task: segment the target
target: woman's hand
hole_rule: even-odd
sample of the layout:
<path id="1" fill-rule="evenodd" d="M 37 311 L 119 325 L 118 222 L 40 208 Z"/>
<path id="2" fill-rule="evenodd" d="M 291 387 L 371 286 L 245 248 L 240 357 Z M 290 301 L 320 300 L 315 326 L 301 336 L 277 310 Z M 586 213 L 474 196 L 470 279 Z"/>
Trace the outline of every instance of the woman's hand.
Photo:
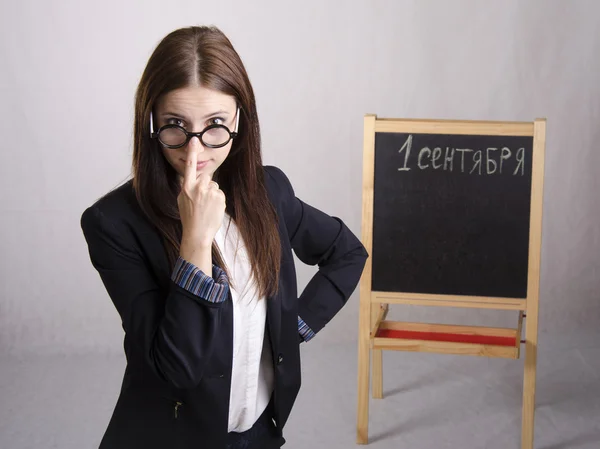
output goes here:
<path id="1" fill-rule="evenodd" d="M 188 144 L 185 171 L 177 201 L 183 230 L 180 254 L 183 258 L 199 266 L 206 274 L 211 275 L 211 269 L 212 258 L 210 257 L 212 242 L 223 221 L 226 206 L 225 195 L 216 182 L 212 181 L 210 175 L 206 173 L 197 174 L 197 147 L 200 143 L 197 138 L 192 138 Z"/>

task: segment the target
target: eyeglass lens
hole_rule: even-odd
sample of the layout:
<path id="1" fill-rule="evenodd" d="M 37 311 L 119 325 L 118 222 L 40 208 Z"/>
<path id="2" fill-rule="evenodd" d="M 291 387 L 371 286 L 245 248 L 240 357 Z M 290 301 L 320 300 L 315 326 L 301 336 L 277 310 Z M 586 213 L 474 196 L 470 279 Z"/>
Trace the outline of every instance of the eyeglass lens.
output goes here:
<path id="1" fill-rule="evenodd" d="M 216 127 L 207 130 L 201 137 L 202 142 L 207 145 L 220 145 L 226 143 L 230 138 L 229 132 L 223 127 Z M 159 138 L 161 142 L 167 145 L 181 145 L 185 143 L 187 137 L 184 131 L 178 128 L 167 128 L 160 131 Z"/>

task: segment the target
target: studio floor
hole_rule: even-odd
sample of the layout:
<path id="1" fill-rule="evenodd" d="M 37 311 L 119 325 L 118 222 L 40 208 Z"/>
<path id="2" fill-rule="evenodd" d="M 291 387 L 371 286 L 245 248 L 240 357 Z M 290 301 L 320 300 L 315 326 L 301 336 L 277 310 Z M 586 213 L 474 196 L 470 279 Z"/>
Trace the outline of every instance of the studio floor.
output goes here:
<path id="1" fill-rule="evenodd" d="M 384 352 L 384 400 L 370 400 L 369 448 L 374 449 L 466 449 L 520 449 L 523 356 L 518 361 L 446 355 L 396 352 Z M 13 449 L 96 449 L 109 419 L 117 396 L 125 361 L 123 355 L 88 354 L 84 355 L 5 355 L 0 358 L 0 448 Z M 597 333 L 559 337 L 541 334 L 538 362 L 535 432 L 535 449 L 600 449 L 600 343 Z M 363 447 L 355 445 L 356 399 L 356 346 L 355 342 L 330 344 L 315 339 L 302 347 L 303 365 L 303 386 L 285 431 L 286 449 L 347 449 Z"/>

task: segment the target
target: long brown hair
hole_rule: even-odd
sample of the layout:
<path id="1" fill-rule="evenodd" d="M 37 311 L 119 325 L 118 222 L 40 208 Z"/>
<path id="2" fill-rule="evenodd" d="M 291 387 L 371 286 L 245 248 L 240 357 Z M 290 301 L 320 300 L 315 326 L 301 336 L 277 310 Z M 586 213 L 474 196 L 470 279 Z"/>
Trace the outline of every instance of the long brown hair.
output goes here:
<path id="1" fill-rule="evenodd" d="M 150 139 L 150 112 L 157 99 L 167 92 L 184 87 L 200 85 L 235 97 L 240 109 L 239 135 L 234 139 L 229 155 L 212 176 L 226 196 L 226 211 L 237 225 L 248 252 L 259 297 L 273 295 L 278 287 L 281 252 L 277 215 L 267 195 L 265 185 L 260 143 L 260 131 L 254 93 L 243 63 L 229 40 L 218 28 L 193 26 L 175 30 L 162 39 L 150 57 L 137 88 L 135 102 L 133 162 L 132 168 L 134 192 L 142 211 L 161 234 L 172 270 L 179 253 L 182 230 L 177 201 L 180 190 L 177 173 L 164 157 L 157 141 Z M 230 274 L 214 241 L 212 247 L 213 262 Z"/>

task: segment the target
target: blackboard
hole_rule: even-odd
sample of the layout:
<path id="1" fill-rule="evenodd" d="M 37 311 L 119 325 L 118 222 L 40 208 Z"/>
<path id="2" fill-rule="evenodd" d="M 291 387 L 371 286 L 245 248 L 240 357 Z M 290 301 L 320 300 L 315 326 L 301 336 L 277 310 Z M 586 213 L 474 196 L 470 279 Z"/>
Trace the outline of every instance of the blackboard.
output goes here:
<path id="1" fill-rule="evenodd" d="M 398 292 L 516 298 L 527 298 L 527 288 L 533 136 L 499 136 L 376 132 L 375 137 L 372 266 L 372 291 Z"/>

